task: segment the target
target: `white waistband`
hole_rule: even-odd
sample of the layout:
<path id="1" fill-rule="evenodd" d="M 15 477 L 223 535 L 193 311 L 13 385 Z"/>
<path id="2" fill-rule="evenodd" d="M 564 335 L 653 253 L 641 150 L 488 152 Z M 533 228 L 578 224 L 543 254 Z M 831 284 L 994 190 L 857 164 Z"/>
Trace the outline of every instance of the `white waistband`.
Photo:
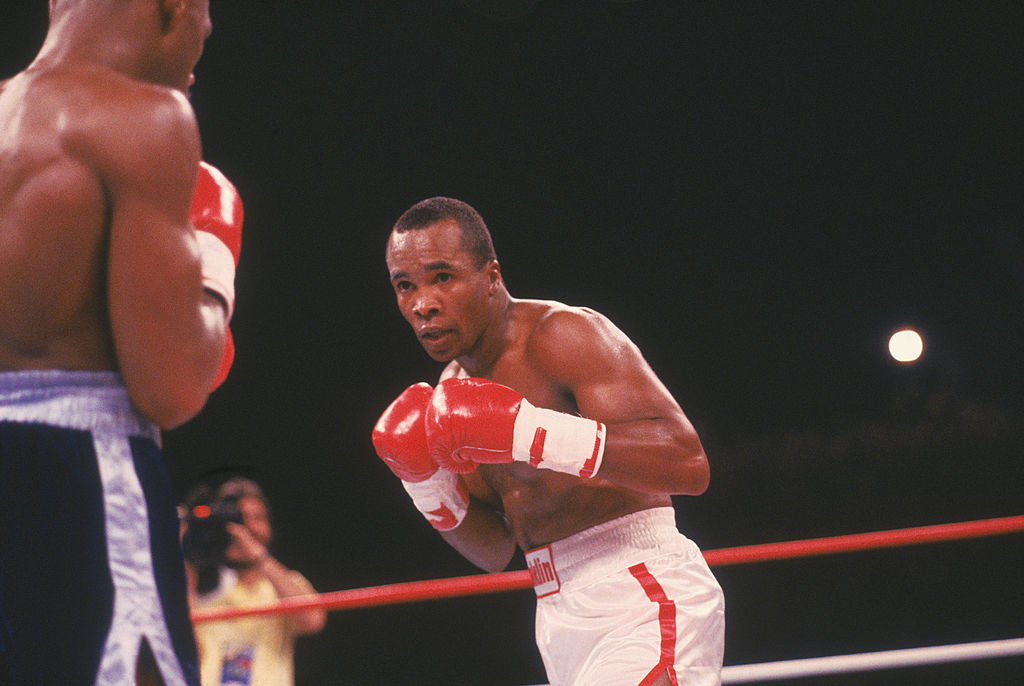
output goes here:
<path id="1" fill-rule="evenodd" d="M 109 371 L 32 370 L 28 371 L 0 372 L 0 421 L 47 424 L 53 426 L 80 430 L 109 432 L 147 437 L 159 442 L 160 430 L 140 414 L 133 405 L 118 373 Z"/>
<path id="2" fill-rule="evenodd" d="M 581 580 L 613 566 L 626 566 L 646 559 L 659 550 L 668 546 L 678 547 L 685 540 L 676 527 L 674 507 L 660 507 L 640 511 L 608 521 L 547 545 L 526 552 L 527 563 L 532 572 L 534 562 L 543 560 L 551 564 L 560 584 Z M 541 586 L 549 578 L 534 573 L 534 582 L 540 596 Z"/>

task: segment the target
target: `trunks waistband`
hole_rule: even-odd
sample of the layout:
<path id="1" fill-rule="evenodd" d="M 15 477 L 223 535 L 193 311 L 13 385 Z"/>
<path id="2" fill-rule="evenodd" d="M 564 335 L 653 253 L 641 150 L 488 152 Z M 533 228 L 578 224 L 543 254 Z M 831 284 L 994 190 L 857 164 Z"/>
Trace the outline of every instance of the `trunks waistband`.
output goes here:
<path id="1" fill-rule="evenodd" d="M 525 553 L 527 565 L 538 597 L 544 597 L 558 592 L 563 585 L 571 581 L 580 581 L 606 567 L 619 566 L 625 567 L 648 558 L 659 549 L 668 546 L 678 546 L 682 537 L 676 526 L 674 509 L 670 507 L 659 507 L 636 512 L 605 522 L 553 543 L 530 550 Z"/>
<path id="2" fill-rule="evenodd" d="M 119 374 L 111 371 L 32 370 L 26 371 L 0 372 L 0 422 L 35 423 L 78 430 L 110 432 L 128 435 L 148 437 L 159 443 L 160 435 L 159 429 L 136 410 L 130 399 Z"/>

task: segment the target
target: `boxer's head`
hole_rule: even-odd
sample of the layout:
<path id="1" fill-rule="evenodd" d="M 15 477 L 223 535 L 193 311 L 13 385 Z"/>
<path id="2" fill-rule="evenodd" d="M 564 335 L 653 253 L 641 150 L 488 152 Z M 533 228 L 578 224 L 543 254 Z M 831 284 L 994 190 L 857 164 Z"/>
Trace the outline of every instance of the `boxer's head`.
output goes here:
<path id="1" fill-rule="evenodd" d="M 212 30 L 208 0 L 50 0 L 50 26 L 43 52 L 55 52 L 70 60 L 79 57 L 104 64 L 131 77 L 187 92 L 194 79 L 192 72 L 202 53 L 204 43 Z"/>
<path id="2" fill-rule="evenodd" d="M 205 41 L 212 32 L 212 24 L 209 12 L 209 0 L 156 0 L 158 7 L 157 16 L 161 26 L 151 72 L 146 78 L 151 81 L 172 87 L 187 93 L 194 82 L 193 70 L 200 59 Z"/>
<path id="3" fill-rule="evenodd" d="M 466 203 L 448 198 L 432 198 L 421 202 L 406 211 L 394 226 L 387 245 L 386 261 L 400 311 L 412 327 L 424 349 L 434 360 L 447 361 L 474 353 L 486 338 L 487 329 L 503 312 L 509 297 L 505 289 L 489 232 L 480 215 Z"/>
<path id="4" fill-rule="evenodd" d="M 434 197 L 422 201 L 408 209 L 394 225 L 393 234 L 399 234 L 420 229 L 447 219 L 454 220 L 460 228 L 464 247 L 468 252 L 476 257 L 476 267 L 483 268 L 489 261 L 497 260 L 490 233 L 481 215 L 470 205 L 457 199 L 442 197 Z"/>

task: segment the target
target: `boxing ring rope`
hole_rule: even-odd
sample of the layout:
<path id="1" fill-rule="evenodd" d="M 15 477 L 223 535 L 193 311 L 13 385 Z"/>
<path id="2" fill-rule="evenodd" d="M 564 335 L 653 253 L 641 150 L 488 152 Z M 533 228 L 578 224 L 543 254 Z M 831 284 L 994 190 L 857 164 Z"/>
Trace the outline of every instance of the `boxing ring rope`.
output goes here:
<path id="1" fill-rule="evenodd" d="M 249 616 L 287 613 L 309 609 L 341 610 L 518 590 L 532 587 L 528 569 L 507 572 L 399 583 L 283 599 L 277 602 L 245 608 L 194 610 L 191 617 L 195 623 Z M 773 543 L 708 550 L 704 552 L 705 560 L 713 567 L 942 542 L 1022 532 L 1024 528 L 1024 515 Z M 739 683 L 960 661 L 1024 655 L 1024 638 L 867 653 L 723 667 L 723 683 Z"/>
<path id="2" fill-rule="evenodd" d="M 729 684 L 757 682 L 813 676 L 829 675 L 938 664 L 1024 655 L 1024 638 L 906 649 L 742 665 L 724 666 L 722 673 L 722 683 Z"/>
<path id="3" fill-rule="evenodd" d="M 400 583 L 287 598 L 274 603 L 243 608 L 197 610 L 192 613 L 194 623 L 249 616 L 275 614 L 319 608 L 330 611 L 517 590 L 532 587 L 528 569 L 506 572 Z M 1024 531 L 1024 515 L 1007 517 L 793 541 L 726 548 L 704 551 L 705 558 L 710 566 L 719 566 L 778 560 L 881 548 L 913 545 L 1013 533 Z"/>

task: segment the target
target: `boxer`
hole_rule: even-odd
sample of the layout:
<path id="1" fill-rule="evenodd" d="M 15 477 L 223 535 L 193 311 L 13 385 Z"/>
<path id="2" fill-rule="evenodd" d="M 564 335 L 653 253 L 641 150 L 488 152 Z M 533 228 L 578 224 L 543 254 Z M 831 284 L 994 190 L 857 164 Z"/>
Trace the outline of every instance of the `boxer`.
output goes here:
<path id="1" fill-rule="evenodd" d="M 383 412 L 371 435 L 377 453 L 404 484 L 415 505 L 448 543 L 483 570 L 500 571 L 510 563 L 517 548 L 524 550 L 537 595 L 536 641 L 553 686 L 604 686 L 720 683 L 724 638 L 724 594 L 696 545 L 677 530 L 671 495 L 700 495 L 709 484 L 709 465 L 695 428 L 631 340 L 600 313 L 551 301 L 512 298 L 504 283 L 489 231 L 480 215 L 465 202 L 437 196 L 415 204 L 396 221 L 387 242 L 386 263 L 399 309 L 430 358 L 446 364 L 435 387 L 421 383 L 409 387 Z"/>
<path id="2" fill-rule="evenodd" d="M 50 26 L 39 54 L 26 69 L 0 85 L 0 365 L 0 606 L 0 684 L 198 684 L 195 645 L 188 614 L 175 504 L 160 449 L 160 430 L 178 426 L 199 412 L 228 364 L 228 325 L 233 303 L 233 272 L 241 222 L 212 222 L 203 229 L 217 240 L 198 234 L 190 222 L 190 205 L 204 174 L 198 128 L 186 95 L 195 78 L 191 74 L 211 30 L 208 0 L 50 0 Z M 233 191 L 218 182 L 221 193 L 197 198 L 198 206 L 225 217 L 224 207 L 210 207 L 222 199 L 234 207 Z"/>

